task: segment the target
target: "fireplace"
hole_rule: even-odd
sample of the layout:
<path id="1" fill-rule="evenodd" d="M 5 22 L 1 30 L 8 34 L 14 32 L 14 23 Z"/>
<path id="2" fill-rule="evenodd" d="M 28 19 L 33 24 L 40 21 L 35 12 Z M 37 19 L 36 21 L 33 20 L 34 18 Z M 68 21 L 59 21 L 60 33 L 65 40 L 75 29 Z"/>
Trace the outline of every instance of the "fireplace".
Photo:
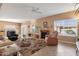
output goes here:
<path id="1" fill-rule="evenodd" d="M 49 35 L 49 30 L 41 30 L 41 38 L 44 39 L 45 39 L 45 37 L 48 33 Z"/>

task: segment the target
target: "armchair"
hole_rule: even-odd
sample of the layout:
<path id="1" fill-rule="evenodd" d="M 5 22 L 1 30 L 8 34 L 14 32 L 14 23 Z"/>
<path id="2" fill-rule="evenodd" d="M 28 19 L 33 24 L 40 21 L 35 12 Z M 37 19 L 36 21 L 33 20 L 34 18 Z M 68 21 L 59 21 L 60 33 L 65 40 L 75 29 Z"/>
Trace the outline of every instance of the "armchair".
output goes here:
<path id="1" fill-rule="evenodd" d="M 46 45 L 57 45 L 58 43 L 58 37 L 57 39 L 58 32 L 56 31 L 55 30 L 52 34 L 48 35 L 45 36 L 45 39 Z"/>

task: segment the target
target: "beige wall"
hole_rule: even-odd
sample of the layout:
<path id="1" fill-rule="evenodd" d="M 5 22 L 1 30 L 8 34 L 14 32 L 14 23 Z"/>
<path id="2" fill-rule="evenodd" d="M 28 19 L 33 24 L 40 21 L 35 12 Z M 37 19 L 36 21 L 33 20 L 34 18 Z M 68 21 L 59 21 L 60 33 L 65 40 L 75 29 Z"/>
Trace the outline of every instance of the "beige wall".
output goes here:
<path id="1" fill-rule="evenodd" d="M 46 22 L 44 21 L 48 22 L 48 24 L 49 28 L 47 28 L 51 31 L 55 30 L 54 29 L 54 20 L 61 20 L 69 18 L 72 18 L 73 16 L 73 12 L 69 12 L 65 13 L 54 15 L 46 17 L 41 18 L 37 20 L 36 19 L 36 24 L 40 26 L 38 27 L 42 27 L 38 29 L 44 29 L 43 26 L 43 22 Z"/>
<path id="2" fill-rule="evenodd" d="M 17 34 L 20 34 L 20 30 L 21 24 L 19 23 L 10 22 L 0 21 L 0 31 L 3 31 L 5 29 L 6 25 L 15 25 Z"/>
<path id="3" fill-rule="evenodd" d="M 61 20 L 69 18 L 71 18 L 75 17 L 73 14 L 73 12 L 68 12 L 60 14 L 59 14 L 46 17 L 41 18 L 37 20 L 36 19 L 36 23 L 38 26 L 39 27 L 38 32 L 39 33 L 41 29 L 45 29 L 43 27 L 43 22 L 46 22 L 44 21 L 48 22 L 48 23 L 49 28 L 47 29 L 51 31 L 49 32 L 53 32 L 54 30 L 54 20 Z M 62 36 L 58 36 L 58 39 L 62 41 L 73 43 L 75 43 L 76 39 L 75 41 L 76 38 L 74 37 Z"/>

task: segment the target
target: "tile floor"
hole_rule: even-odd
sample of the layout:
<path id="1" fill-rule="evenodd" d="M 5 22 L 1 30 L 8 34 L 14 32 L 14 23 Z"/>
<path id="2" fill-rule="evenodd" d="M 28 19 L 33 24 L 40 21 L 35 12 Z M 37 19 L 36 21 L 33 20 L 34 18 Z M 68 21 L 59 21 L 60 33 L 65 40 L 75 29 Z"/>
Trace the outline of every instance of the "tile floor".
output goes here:
<path id="1" fill-rule="evenodd" d="M 76 46 L 72 44 L 60 43 L 59 42 L 58 46 L 47 46 L 37 52 L 32 55 L 33 56 L 76 56 Z"/>

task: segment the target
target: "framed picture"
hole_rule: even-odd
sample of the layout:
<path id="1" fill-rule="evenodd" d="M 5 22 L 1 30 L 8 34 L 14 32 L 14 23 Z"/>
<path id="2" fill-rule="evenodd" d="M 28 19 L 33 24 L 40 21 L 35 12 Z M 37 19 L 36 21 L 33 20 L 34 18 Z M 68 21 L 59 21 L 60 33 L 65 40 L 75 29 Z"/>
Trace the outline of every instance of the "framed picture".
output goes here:
<path id="1" fill-rule="evenodd" d="M 44 28 L 48 28 L 48 22 L 43 22 L 43 26 Z"/>

